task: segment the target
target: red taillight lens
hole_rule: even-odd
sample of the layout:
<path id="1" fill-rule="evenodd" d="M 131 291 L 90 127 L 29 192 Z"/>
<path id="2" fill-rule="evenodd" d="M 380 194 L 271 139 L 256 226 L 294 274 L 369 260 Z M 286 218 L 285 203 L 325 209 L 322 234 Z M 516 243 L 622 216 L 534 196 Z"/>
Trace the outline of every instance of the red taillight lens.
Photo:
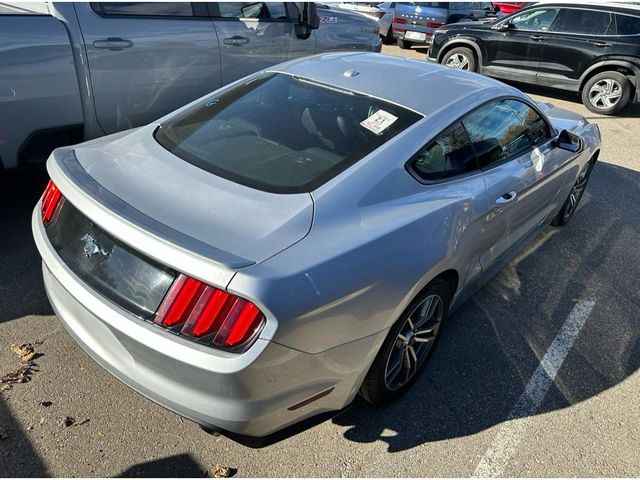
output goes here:
<path id="1" fill-rule="evenodd" d="M 444 23 L 432 22 L 427 22 L 427 27 L 430 28 L 437 28 L 443 25 L 444 25 Z"/>
<path id="2" fill-rule="evenodd" d="M 61 199 L 63 198 L 60 191 L 53 181 L 50 179 L 45 190 L 42 197 L 41 208 L 42 219 L 44 223 L 48 223 L 51 219 L 57 207 L 60 203 Z"/>
<path id="3" fill-rule="evenodd" d="M 407 24 L 407 19 L 404 18 L 394 17 L 392 23 Z"/>
<path id="4" fill-rule="evenodd" d="M 173 285 L 157 312 L 154 322 L 159 325 L 167 328 L 176 329 L 180 327 L 179 334 L 227 349 L 238 349 L 246 346 L 255 337 L 265 324 L 265 316 L 253 303 L 184 275 L 180 275 Z"/>

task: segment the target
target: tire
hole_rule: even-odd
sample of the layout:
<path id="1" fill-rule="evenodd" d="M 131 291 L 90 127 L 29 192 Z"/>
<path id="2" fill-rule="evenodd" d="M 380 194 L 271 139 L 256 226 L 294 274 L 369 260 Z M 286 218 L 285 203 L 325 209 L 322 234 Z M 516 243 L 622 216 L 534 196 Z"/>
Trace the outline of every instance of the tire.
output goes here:
<path id="1" fill-rule="evenodd" d="M 429 284 L 410 304 L 400 318 L 393 326 L 373 362 L 360 388 L 359 394 L 366 401 L 375 406 L 384 405 L 400 397 L 415 381 L 428 362 L 434 351 L 450 306 L 452 294 L 450 285 L 443 279 L 436 279 Z M 430 308 L 434 308 L 432 317 L 424 319 L 420 314 L 429 313 Z M 409 362 L 408 369 L 410 375 L 407 379 L 407 358 Z M 400 365 L 397 372 L 393 365 Z M 410 327 L 413 333 L 406 333 Z M 409 343 L 400 338 L 401 334 Z M 413 348 L 413 355 L 408 349 Z"/>
<path id="2" fill-rule="evenodd" d="M 477 72 L 477 63 L 475 55 L 473 51 L 466 47 L 457 47 L 450 50 L 445 54 L 440 63 L 450 68 L 465 70 L 473 72 Z"/>
<path id="3" fill-rule="evenodd" d="M 551 225 L 556 226 L 564 226 L 569 222 L 575 213 L 586 188 L 592 171 L 595 165 L 596 159 L 594 156 L 583 169 L 575 183 L 570 193 L 559 212 L 551 221 Z"/>
<path id="4" fill-rule="evenodd" d="M 394 38 L 391 26 L 390 25 L 386 35 L 385 36 L 381 36 L 383 43 L 389 45 L 393 44 L 395 39 Z"/>
<path id="5" fill-rule="evenodd" d="M 407 42 L 402 39 L 398 38 L 397 40 L 397 44 L 400 49 L 410 49 L 411 47 L 411 43 Z"/>
<path id="6" fill-rule="evenodd" d="M 633 86 L 630 80 L 624 75 L 616 71 L 607 71 L 595 75 L 588 80 L 584 85 L 581 91 L 581 98 L 583 103 L 587 109 L 594 113 L 606 115 L 611 115 L 616 113 L 623 109 L 630 101 L 633 91 Z"/>

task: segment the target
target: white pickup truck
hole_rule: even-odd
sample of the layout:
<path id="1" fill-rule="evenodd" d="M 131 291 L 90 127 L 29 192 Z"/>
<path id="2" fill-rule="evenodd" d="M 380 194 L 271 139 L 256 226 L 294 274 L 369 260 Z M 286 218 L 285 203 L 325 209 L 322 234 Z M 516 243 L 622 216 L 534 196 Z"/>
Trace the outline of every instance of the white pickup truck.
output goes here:
<path id="1" fill-rule="evenodd" d="M 335 50 L 381 51 L 377 23 L 360 15 L 305 2 L 153 3 L 61 3 L 53 2 L 41 5 L 0 3 L 0 166 L 0 170 L 43 161 L 53 148 L 74 143 L 146 124 L 219 87 L 261 69 L 293 58 Z"/>

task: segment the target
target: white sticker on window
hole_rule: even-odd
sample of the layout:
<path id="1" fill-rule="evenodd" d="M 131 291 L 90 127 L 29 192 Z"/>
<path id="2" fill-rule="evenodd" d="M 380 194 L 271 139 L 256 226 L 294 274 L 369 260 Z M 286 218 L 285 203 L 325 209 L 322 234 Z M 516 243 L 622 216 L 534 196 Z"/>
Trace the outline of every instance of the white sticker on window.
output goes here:
<path id="1" fill-rule="evenodd" d="M 383 110 L 378 110 L 367 118 L 360 123 L 360 125 L 378 135 L 379 135 L 392 125 L 397 119 L 397 117 Z"/>

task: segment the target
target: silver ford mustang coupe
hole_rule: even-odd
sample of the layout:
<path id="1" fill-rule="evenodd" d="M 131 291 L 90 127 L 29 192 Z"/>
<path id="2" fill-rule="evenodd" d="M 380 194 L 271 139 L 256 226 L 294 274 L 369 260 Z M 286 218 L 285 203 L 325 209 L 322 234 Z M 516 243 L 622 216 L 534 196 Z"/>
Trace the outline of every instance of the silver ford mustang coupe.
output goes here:
<path id="1" fill-rule="evenodd" d="M 32 217 L 33 234 L 43 261 L 44 284 L 59 320 L 83 349 L 114 376 L 150 399 L 210 430 L 224 433 L 248 444 L 270 443 L 281 435 L 325 419 L 349 405 L 358 394 L 375 406 L 393 400 L 410 386 L 428 361 L 448 313 L 471 295 L 548 224 L 563 225 L 573 217 L 601 148 L 599 129 L 577 114 L 535 102 L 516 89 L 486 77 L 423 62 L 366 53 L 335 53 L 295 60 L 251 75 L 204 97 L 147 126 L 54 151 L 46 164 L 51 180 Z"/>

